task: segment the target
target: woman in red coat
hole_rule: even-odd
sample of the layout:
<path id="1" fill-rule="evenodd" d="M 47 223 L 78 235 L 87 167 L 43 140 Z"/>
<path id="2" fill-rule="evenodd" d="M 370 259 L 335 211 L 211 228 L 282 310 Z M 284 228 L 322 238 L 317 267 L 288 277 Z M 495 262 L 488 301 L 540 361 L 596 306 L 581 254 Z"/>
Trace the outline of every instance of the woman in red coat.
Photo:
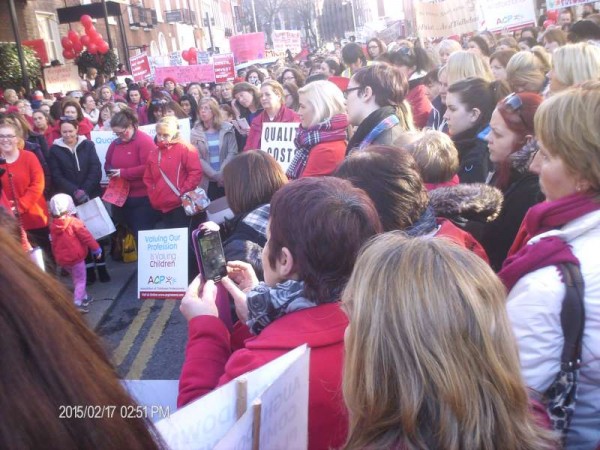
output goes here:
<path id="1" fill-rule="evenodd" d="M 217 288 L 212 280 L 206 281 L 200 290 L 201 281 L 198 277 L 190 286 L 181 304 L 181 311 L 189 322 L 189 338 L 179 386 L 178 406 L 183 406 L 238 376 L 255 369 L 305 343 L 311 348 L 309 382 L 309 449 L 339 448 L 345 440 L 348 420 L 341 394 L 341 383 L 344 348 L 344 331 L 347 325 L 346 315 L 339 307 L 339 300 L 361 245 L 382 229 L 376 210 L 366 195 L 346 181 L 329 177 L 310 178 L 293 181 L 276 192 L 272 199 L 267 242 L 262 254 L 265 283 L 259 283 L 249 263 L 231 262 L 228 268 L 230 275 L 222 280 L 223 285 L 233 297 L 240 322 L 235 325 L 232 335 L 218 315 L 216 302 Z M 242 349 L 232 352 L 230 342 L 241 342 L 240 337 L 246 337 Z"/>
<path id="2" fill-rule="evenodd" d="M 269 80 L 261 84 L 260 91 L 260 97 L 261 105 L 264 109 L 262 113 L 253 119 L 251 125 L 244 151 L 260 149 L 261 145 L 262 126 L 264 122 L 300 122 L 298 114 L 285 106 L 285 98 L 283 88 L 277 81 Z"/>
<path id="3" fill-rule="evenodd" d="M 299 112 L 301 123 L 295 139 L 296 152 L 287 173 L 288 178 L 295 179 L 302 177 L 330 175 L 344 159 L 346 150 L 348 121 L 343 93 L 337 86 L 328 81 L 321 80 L 307 84 L 298 91 L 300 100 Z"/>

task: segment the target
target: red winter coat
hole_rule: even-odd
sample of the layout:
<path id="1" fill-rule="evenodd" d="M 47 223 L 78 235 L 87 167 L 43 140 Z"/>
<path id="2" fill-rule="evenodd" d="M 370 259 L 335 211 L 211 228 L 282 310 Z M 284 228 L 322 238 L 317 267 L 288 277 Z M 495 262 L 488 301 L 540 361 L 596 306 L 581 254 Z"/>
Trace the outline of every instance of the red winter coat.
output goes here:
<path id="1" fill-rule="evenodd" d="M 147 189 L 150 202 L 153 208 L 164 213 L 171 211 L 181 206 L 181 199 L 173 191 L 165 181 L 159 169 L 158 161 L 159 151 L 161 152 L 161 158 L 160 167 L 170 181 L 174 185 L 181 195 L 198 187 L 202 178 L 202 170 L 198 151 L 190 145 L 180 142 L 176 142 L 168 148 L 159 150 L 156 146 L 149 154 L 143 178 L 144 183 Z"/>
<path id="2" fill-rule="evenodd" d="M 419 84 L 410 89 L 406 96 L 406 99 L 411 107 L 415 126 L 420 129 L 426 126 L 431 111 L 433 107 L 426 94 L 427 92 L 426 88 L 423 84 Z"/>
<path id="3" fill-rule="evenodd" d="M 300 177 L 305 177 L 324 176 L 331 175 L 337 167 L 345 158 L 347 142 L 344 139 L 339 141 L 327 142 L 318 144 L 311 149 L 306 166 Z"/>
<path id="4" fill-rule="evenodd" d="M 309 381 L 309 449 L 339 448 L 345 440 L 347 432 L 347 413 L 343 401 L 341 389 L 344 348 L 344 333 L 349 321 L 336 302 L 287 314 L 271 323 L 257 336 L 245 340 L 245 347 L 232 353 L 230 343 L 233 338 L 221 320 L 212 316 L 199 316 L 189 321 L 189 337 L 179 385 L 178 407 L 183 406 L 216 388 L 247 372 L 258 368 L 306 342 L 311 349 Z M 247 331 L 247 327 L 237 324 L 241 332 Z"/>
<path id="5" fill-rule="evenodd" d="M 444 218 L 437 218 L 437 222 L 440 227 L 434 237 L 444 237 L 449 239 L 460 246 L 473 252 L 489 264 L 489 259 L 484 249 L 478 241 L 469 233 L 461 229 L 455 225 L 449 220 Z"/>
<path id="6" fill-rule="evenodd" d="M 79 262 L 84 260 L 89 250 L 94 251 L 100 249 L 99 245 L 87 229 L 82 221 L 76 217 L 67 215 L 52 220 L 50 227 L 52 250 L 57 263 L 62 266 L 71 266 Z"/>
<path id="7" fill-rule="evenodd" d="M 78 135 L 83 136 L 84 136 L 89 140 L 91 140 L 91 131 L 93 130 L 94 126 L 89 119 L 88 119 L 84 117 L 79 123 L 78 126 Z"/>
<path id="8" fill-rule="evenodd" d="M 255 117 L 250 124 L 250 129 L 244 150 L 244 151 L 251 150 L 259 150 L 261 144 L 262 128 L 263 122 L 288 122 L 286 123 L 300 122 L 300 119 L 297 113 L 290 109 L 284 106 L 282 106 L 277 114 L 272 121 L 269 118 L 268 113 L 264 111 Z"/>

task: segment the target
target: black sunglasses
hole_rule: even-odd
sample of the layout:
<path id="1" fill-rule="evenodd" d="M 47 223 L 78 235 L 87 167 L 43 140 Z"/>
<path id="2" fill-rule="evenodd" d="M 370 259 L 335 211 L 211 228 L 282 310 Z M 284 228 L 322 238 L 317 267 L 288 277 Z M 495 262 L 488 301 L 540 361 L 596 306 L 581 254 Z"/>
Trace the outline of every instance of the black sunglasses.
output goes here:
<path id="1" fill-rule="evenodd" d="M 524 119 L 521 113 L 523 105 L 522 100 L 517 93 L 512 93 L 506 97 L 502 102 L 503 106 L 508 112 L 512 112 L 517 114 L 521 122 L 525 128 L 529 128 Z"/>

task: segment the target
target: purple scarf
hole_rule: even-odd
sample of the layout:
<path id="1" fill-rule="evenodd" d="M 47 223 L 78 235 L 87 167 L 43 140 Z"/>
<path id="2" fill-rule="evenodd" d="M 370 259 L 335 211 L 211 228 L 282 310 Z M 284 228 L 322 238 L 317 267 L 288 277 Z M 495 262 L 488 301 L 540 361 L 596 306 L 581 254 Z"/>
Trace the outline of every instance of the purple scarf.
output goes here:
<path id="1" fill-rule="evenodd" d="M 313 147 L 322 142 L 330 142 L 347 140 L 346 130 L 348 126 L 348 119 L 346 114 L 337 114 L 328 119 L 309 128 L 304 128 L 301 124 L 298 129 L 295 140 L 296 152 L 286 174 L 289 179 L 296 179 L 300 177 L 305 168 L 308 161 L 309 155 Z"/>
<path id="2" fill-rule="evenodd" d="M 525 245 L 517 252 L 506 260 L 498 275 L 510 291 L 519 280 L 528 273 L 544 267 L 565 263 L 580 265 L 579 261 L 572 252 L 570 245 L 558 236 L 544 237 L 532 245 Z M 593 195 L 577 193 L 554 201 L 541 203 L 532 207 L 527 213 L 524 219 L 525 228 L 529 239 L 540 234 L 554 229 L 558 229 L 570 222 L 589 213 L 600 209 L 600 204 Z"/>

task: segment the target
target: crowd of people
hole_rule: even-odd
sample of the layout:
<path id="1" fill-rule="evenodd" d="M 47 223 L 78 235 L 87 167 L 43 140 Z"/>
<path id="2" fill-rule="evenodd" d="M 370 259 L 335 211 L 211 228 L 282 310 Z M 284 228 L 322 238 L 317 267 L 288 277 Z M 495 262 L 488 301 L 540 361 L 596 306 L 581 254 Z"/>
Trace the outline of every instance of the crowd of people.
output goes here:
<path id="1" fill-rule="evenodd" d="M 374 37 L 363 46 L 355 42 L 305 62 L 248 67 L 232 82 L 210 85 L 165 79 L 162 85 L 130 82 L 125 88 L 90 71 L 82 81 L 82 90 L 57 99 L 36 92 L 29 101 L 6 89 L 0 121 L 1 241 L 12 263 L 2 260 L 2 289 L 3 352 L 12 363 L 0 369 L 0 385 L 28 385 L 43 420 L 34 425 L 22 400 L 9 396 L 0 426 L 0 441 L 10 447 L 32 447 L 47 441 L 68 448 L 91 448 L 104 445 L 150 448 L 164 445 L 145 421 L 94 424 L 94 434 L 80 430 L 86 423 L 57 421 L 50 408 L 66 402 L 133 402 L 119 387 L 96 338 L 83 325 L 70 303 L 87 312 L 86 280 L 110 281 L 105 265 L 106 243 L 95 241 L 75 215 L 74 207 L 102 194 L 101 175 L 126 180 L 130 187 L 124 205 L 112 209 L 113 219 L 134 231 L 162 228 L 210 229 L 221 232 L 229 275 L 217 283 L 194 276 L 180 307 L 190 327 L 178 398 L 179 407 L 307 342 L 310 348 L 308 448 L 391 448 L 600 449 L 600 263 L 595 253 L 600 246 L 600 16 L 592 12 L 582 21 L 527 28 L 501 37 L 488 32 L 426 44 L 404 38 L 387 45 Z M 286 171 L 260 147 L 264 123 L 297 123 L 294 157 Z M 234 216 L 221 225 L 206 221 L 203 213 L 189 216 L 182 207 L 182 195 L 200 186 L 212 201 L 225 197 Z M 43 248 L 50 268 L 55 262 L 73 275 L 75 291 L 71 299 L 51 276 L 32 269 L 23 254 L 33 245 Z M 89 136 L 93 130 L 111 130 L 116 137 L 102 162 Z M 180 134 L 177 120 L 190 120 L 190 140 Z M 222 297 L 232 302 L 226 318 L 217 304 Z M 40 334 L 36 321 L 54 328 L 55 335 Z M 157 126 L 154 140 L 138 127 L 150 124 Z M 70 358 L 57 351 L 78 339 Z M 80 367 L 85 363 L 102 374 L 98 379 Z M 18 310 L 9 306 L 20 295 Z"/>

